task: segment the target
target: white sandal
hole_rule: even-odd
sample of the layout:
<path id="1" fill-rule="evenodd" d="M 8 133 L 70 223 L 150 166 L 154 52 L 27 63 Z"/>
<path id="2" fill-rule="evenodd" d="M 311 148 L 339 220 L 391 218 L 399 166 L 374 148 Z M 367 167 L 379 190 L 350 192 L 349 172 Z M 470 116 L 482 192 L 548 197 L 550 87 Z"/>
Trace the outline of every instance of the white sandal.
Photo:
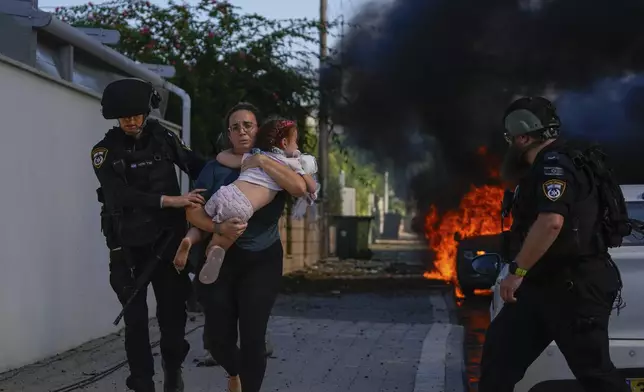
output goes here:
<path id="1" fill-rule="evenodd" d="M 199 274 L 199 279 L 201 283 L 206 284 L 210 284 L 214 283 L 217 279 L 219 275 L 223 262 L 225 255 L 225 250 L 218 246 L 214 246 L 208 253 L 206 261 Z"/>

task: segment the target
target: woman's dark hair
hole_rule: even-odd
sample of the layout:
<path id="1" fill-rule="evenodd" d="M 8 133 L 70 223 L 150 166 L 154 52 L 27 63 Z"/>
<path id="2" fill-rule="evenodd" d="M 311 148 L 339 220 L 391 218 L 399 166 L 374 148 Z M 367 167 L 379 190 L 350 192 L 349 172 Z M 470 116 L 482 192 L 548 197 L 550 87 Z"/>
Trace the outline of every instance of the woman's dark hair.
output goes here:
<path id="1" fill-rule="evenodd" d="M 229 129 L 229 122 L 230 118 L 235 112 L 242 111 L 248 111 L 252 113 L 256 118 L 257 124 L 261 124 L 262 122 L 261 114 L 258 108 L 252 104 L 247 102 L 239 102 L 230 109 L 227 113 L 224 120 L 224 129 Z"/>
<path id="2" fill-rule="evenodd" d="M 296 122 L 282 118 L 272 117 L 264 123 L 262 125 L 257 132 L 255 142 L 255 147 L 267 152 L 273 147 L 281 148 L 280 143 L 282 139 L 290 137 L 297 128 Z"/>

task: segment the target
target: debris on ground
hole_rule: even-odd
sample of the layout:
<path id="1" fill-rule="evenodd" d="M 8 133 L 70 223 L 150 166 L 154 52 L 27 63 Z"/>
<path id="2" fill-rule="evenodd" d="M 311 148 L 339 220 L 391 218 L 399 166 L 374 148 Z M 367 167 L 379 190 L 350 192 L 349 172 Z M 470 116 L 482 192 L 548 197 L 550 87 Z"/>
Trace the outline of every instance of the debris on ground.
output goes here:
<path id="1" fill-rule="evenodd" d="M 431 259 L 428 250 L 416 248 L 412 251 L 400 249 L 392 251 L 387 250 L 375 251 L 371 260 L 347 259 L 332 258 L 321 260 L 316 264 L 286 275 L 283 280 L 283 291 L 288 293 L 293 292 L 308 292 L 325 293 L 337 295 L 344 292 L 356 292 L 390 290 L 408 290 L 427 289 L 428 287 L 445 285 L 442 281 L 434 281 L 423 278 L 423 274 L 431 264 Z"/>

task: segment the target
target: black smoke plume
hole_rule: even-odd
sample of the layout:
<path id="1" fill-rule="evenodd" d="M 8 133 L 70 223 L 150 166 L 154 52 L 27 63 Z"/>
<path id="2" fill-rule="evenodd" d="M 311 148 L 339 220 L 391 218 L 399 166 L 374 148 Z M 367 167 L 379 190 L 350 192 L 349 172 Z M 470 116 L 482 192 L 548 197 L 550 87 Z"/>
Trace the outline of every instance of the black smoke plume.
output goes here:
<path id="1" fill-rule="evenodd" d="M 644 4 L 642 0 L 560 0 L 538 1 L 494 0 L 398 0 L 371 4 L 355 17 L 324 75 L 334 98 L 333 120 L 343 125 L 353 142 L 377 154 L 394 159 L 398 166 L 404 167 L 421 158 L 422 154 L 410 153 L 410 146 L 420 147 L 407 136 L 417 132 L 430 136 L 422 146 L 434 157 L 422 176 L 416 172 L 413 189 L 423 203 L 438 203 L 451 208 L 470 186 L 489 182 L 489 172 L 477 150 L 482 144 L 498 157 L 504 153 L 502 114 L 509 103 L 519 95 L 552 93 L 564 122 L 563 135 L 598 140 L 612 153 L 613 165 L 622 183 L 644 182 L 644 139 L 640 128 L 644 125 L 644 88 L 638 74 L 644 67 Z M 639 91 L 629 91 L 639 79 Z"/>

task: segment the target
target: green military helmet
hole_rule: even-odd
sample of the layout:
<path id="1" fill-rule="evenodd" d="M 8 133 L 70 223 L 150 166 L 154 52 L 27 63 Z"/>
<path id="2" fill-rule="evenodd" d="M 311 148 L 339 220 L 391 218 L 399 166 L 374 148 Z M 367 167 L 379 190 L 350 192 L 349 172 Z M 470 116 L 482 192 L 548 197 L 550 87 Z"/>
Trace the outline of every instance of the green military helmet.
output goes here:
<path id="1" fill-rule="evenodd" d="M 556 109 L 550 101 L 542 97 L 524 97 L 516 100 L 509 106 L 504 115 L 504 126 L 506 134 L 506 138 L 510 138 L 521 135 L 532 134 L 539 132 L 547 132 L 553 130 L 557 130 L 560 126 L 560 120 L 556 112 Z"/>

